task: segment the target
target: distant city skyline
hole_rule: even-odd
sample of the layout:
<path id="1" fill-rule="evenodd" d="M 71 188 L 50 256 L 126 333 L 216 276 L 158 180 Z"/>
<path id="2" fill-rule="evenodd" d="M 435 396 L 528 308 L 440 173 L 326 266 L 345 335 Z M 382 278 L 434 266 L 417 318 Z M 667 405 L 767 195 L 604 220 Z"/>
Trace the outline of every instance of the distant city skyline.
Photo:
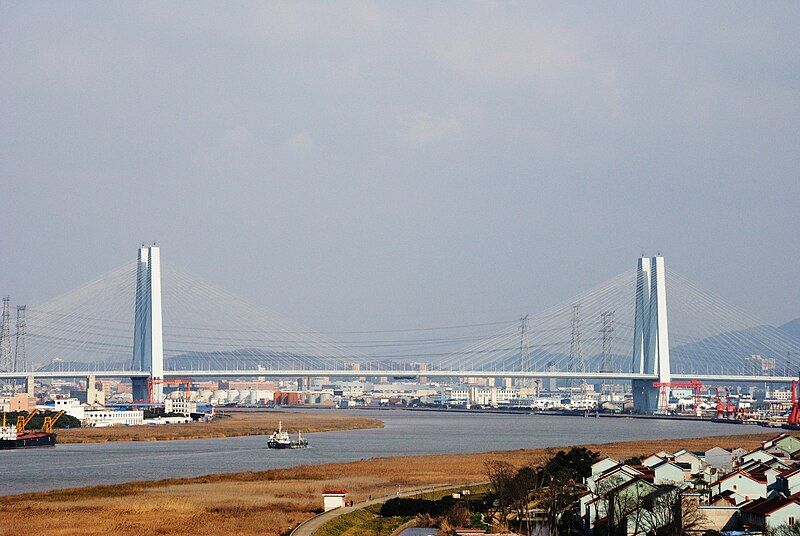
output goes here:
<path id="1" fill-rule="evenodd" d="M 495 3 L 279 3 L 112 4 L 19 4 L 0 7 L 0 210 L 2 217 L 0 294 L 31 305 L 72 289 L 133 258 L 140 243 L 158 242 L 165 258 L 269 309 L 317 330 L 388 329 L 509 320 L 565 300 L 635 266 L 638 255 L 664 253 L 667 268 L 769 323 L 781 324 L 800 316 L 799 154 L 800 94 L 800 6 L 794 3 L 538 5 Z"/>

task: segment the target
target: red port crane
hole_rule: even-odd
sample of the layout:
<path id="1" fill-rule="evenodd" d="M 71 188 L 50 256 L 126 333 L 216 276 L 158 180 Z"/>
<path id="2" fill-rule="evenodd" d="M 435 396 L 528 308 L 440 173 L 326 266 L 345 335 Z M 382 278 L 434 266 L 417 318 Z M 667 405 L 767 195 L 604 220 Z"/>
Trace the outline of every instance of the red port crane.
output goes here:
<path id="1" fill-rule="evenodd" d="M 726 410 L 727 412 L 726 405 L 722 401 L 721 394 L 720 394 L 722 387 L 717 387 L 716 390 L 716 418 L 720 419 L 726 417 Z"/>
<path id="2" fill-rule="evenodd" d="M 725 399 L 723 403 L 721 395 L 722 386 L 716 388 L 716 418 L 719 419 L 736 417 L 737 407 L 732 403 L 730 387 L 724 387 L 725 391 Z"/>
<path id="3" fill-rule="evenodd" d="M 659 397 L 660 405 L 659 410 L 666 412 L 668 409 L 667 388 L 692 388 L 694 395 L 694 401 L 695 411 L 698 415 L 700 411 L 700 404 L 702 397 L 703 384 L 696 380 L 692 380 L 688 381 L 659 382 L 657 381 L 652 383 L 652 386 L 659 388 Z"/>
<path id="4" fill-rule="evenodd" d="M 153 395 L 153 386 L 157 384 L 168 385 L 184 385 L 184 395 L 187 401 L 189 400 L 191 380 L 188 378 L 148 378 L 147 382 L 148 394 L 148 402 L 152 403 L 154 402 Z"/>
<path id="5" fill-rule="evenodd" d="M 800 403 L 798 400 L 797 392 L 798 388 L 798 380 L 794 379 L 791 384 L 791 411 L 788 419 L 788 423 L 792 425 L 800 425 Z"/>

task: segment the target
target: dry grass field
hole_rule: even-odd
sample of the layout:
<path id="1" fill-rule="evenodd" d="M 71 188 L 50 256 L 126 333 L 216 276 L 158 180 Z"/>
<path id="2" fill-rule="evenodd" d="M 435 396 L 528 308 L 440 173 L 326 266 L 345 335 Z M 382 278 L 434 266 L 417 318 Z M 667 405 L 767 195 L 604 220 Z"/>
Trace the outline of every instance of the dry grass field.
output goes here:
<path id="1" fill-rule="evenodd" d="M 91 534 L 210 534 L 275 535 L 284 534 L 297 523 L 314 515 L 321 507 L 320 492 L 327 487 L 347 487 L 355 501 L 394 493 L 398 488 L 407 489 L 442 484 L 459 484 L 485 480 L 484 465 L 487 460 L 504 460 L 516 465 L 536 462 L 546 457 L 553 449 L 540 449 L 460 455 L 438 455 L 371 459 L 362 461 L 256 472 L 212 475 L 203 477 L 62 490 L 45 493 L 4 497 L 0 506 L 0 535 L 44 534 L 54 535 Z M 664 449 L 675 450 L 682 448 L 701 450 L 717 445 L 728 448 L 756 446 L 774 433 L 651 441 L 638 441 L 586 446 L 612 456 L 623 458 Z"/>
<path id="2" fill-rule="evenodd" d="M 299 430 L 304 433 L 383 427 L 379 419 L 350 416 L 332 411 L 328 412 L 319 412 L 231 411 L 230 417 L 220 418 L 208 423 L 173 424 L 152 426 L 119 426 L 96 428 L 58 429 L 57 434 L 59 443 L 93 443 L 113 441 L 145 441 L 183 439 L 216 438 L 250 435 L 271 434 L 278 426 L 279 419 L 283 424 L 283 428 L 294 434 Z"/>

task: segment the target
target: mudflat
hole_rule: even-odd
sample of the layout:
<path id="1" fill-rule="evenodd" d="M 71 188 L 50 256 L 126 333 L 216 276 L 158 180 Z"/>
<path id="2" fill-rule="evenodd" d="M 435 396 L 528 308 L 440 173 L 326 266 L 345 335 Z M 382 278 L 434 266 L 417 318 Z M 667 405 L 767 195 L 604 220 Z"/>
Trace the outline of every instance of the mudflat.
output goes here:
<path id="1" fill-rule="evenodd" d="M 208 423 L 202 422 L 183 424 L 149 425 L 143 426 L 117 426 L 93 428 L 56 429 L 58 443 L 96 443 L 114 441 L 146 441 L 188 439 L 221 438 L 238 436 L 271 434 L 281 421 L 284 429 L 294 434 L 298 431 L 304 433 L 373 428 L 379 428 L 384 425 L 379 419 L 350 416 L 332 411 L 328 412 L 233 411 Z"/>

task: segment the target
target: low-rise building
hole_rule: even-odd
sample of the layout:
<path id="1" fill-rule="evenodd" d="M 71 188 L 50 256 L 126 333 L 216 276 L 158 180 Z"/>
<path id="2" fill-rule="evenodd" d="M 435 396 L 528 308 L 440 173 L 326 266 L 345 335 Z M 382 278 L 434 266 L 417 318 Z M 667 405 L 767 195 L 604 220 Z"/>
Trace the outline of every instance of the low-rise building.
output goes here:
<path id="1" fill-rule="evenodd" d="M 197 402 L 181 398 L 177 399 L 172 399 L 168 397 L 164 400 L 164 409 L 165 413 L 177 413 L 183 415 L 189 416 L 193 413 L 197 413 Z"/>
<path id="2" fill-rule="evenodd" d="M 11 412 L 31 412 L 36 406 L 36 398 L 24 393 L 13 394 L 9 399 L 8 405 Z"/>
<path id="3" fill-rule="evenodd" d="M 745 497 L 745 500 L 749 500 L 767 497 L 767 482 L 756 478 L 747 472 L 737 469 L 721 478 L 711 486 L 712 495 L 718 495 L 726 491 L 733 491 Z"/>
<path id="4" fill-rule="evenodd" d="M 85 406 L 76 398 L 65 398 L 61 399 L 56 399 L 52 402 L 54 403 L 53 408 L 56 412 L 63 411 L 68 415 L 82 421 L 85 419 Z"/>
<path id="5" fill-rule="evenodd" d="M 85 417 L 84 421 L 85 425 L 92 427 L 98 427 L 118 425 L 140 425 L 144 424 L 143 410 L 121 410 L 99 409 L 85 410 Z"/>
<path id="6" fill-rule="evenodd" d="M 733 465 L 733 460 L 732 453 L 729 451 L 720 447 L 713 447 L 705 452 L 704 460 L 707 465 L 725 471 L 729 471 Z"/>
<path id="7" fill-rule="evenodd" d="M 333 509 L 345 507 L 347 491 L 346 489 L 327 489 L 323 491 L 323 505 L 326 512 Z"/>
<path id="8" fill-rule="evenodd" d="M 656 465 L 651 468 L 653 475 L 653 483 L 657 485 L 664 484 L 672 484 L 679 485 L 683 483 L 685 479 L 685 474 L 682 468 L 671 462 L 667 461 L 664 461 Z"/>
<path id="9" fill-rule="evenodd" d="M 755 500 L 742 507 L 741 510 L 742 522 L 745 528 L 766 529 L 775 529 L 783 525 L 794 526 L 800 518 L 800 502 L 797 498 L 791 497 L 774 497 Z"/>
<path id="10" fill-rule="evenodd" d="M 607 457 L 595 463 L 591 467 L 591 476 L 593 477 L 603 473 L 608 470 L 614 467 L 621 465 L 621 462 L 615 459 Z"/>

